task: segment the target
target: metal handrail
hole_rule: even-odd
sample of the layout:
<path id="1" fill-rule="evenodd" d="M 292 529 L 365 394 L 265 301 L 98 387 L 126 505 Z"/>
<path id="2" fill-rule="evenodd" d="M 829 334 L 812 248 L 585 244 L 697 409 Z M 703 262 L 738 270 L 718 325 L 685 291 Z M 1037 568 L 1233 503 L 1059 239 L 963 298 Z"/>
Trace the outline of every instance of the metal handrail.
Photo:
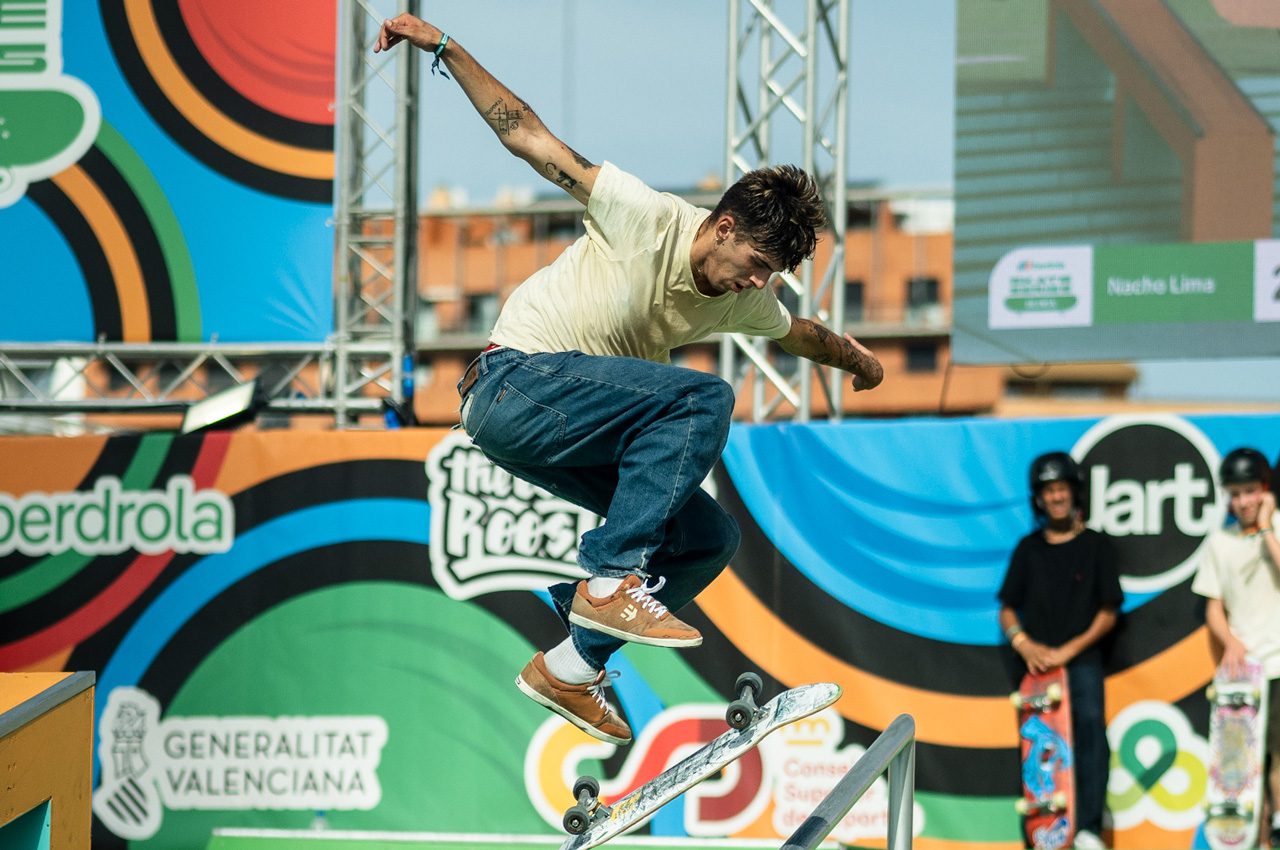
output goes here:
<path id="1" fill-rule="evenodd" d="M 815 850 L 881 775 L 886 772 L 889 788 L 887 850 L 909 850 L 912 846 L 915 762 L 915 725 L 912 716 L 903 713 L 895 719 L 787 840 L 781 850 Z"/>

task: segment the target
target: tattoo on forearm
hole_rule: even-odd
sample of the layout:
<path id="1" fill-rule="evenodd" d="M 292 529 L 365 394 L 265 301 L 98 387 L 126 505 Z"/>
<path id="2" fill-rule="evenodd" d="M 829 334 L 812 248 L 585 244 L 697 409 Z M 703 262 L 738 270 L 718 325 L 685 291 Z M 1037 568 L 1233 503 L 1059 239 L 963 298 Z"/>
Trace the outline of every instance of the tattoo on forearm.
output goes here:
<path id="1" fill-rule="evenodd" d="M 594 164 L 578 153 L 571 148 L 567 148 L 567 145 L 566 148 L 573 157 L 577 164 L 584 169 L 590 169 L 594 167 Z"/>
<path id="2" fill-rule="evenodd" d="M 835 367 L 871 378 L 880 372 L 879 363 L 875 359 L 832 332 L 821 324 L 807 320 L 801 320 L 802 326 L 810 337 L 811 343 L 807 357 L 817 363 Z"/>
<path id="3" fill-rule="evenodd" d="M 506 135 L 519 128 L 519 122 L 523 119 L 528 108 L 526 104 L 521 102 L 522 109 L 518 108 L 509 110 L 504 99 L 498 98 L 483 114 L 499 135 Z"/>
<path id="4" fill-rule="evenodd" d="M 578 181 L 559 168 L 554 162 L 547 162 L 545 168 L 548 178 L 567 190 L 571 190 L 577 185 Z"/>
<path id="5" fill-rule="evenodd" d="M 819 355 L 815 360 L 823 365 L 830 365 L 837 360 L 834 352 L 832 350 L 831 341 L 834 335 L 823 326 L 815 323 L 810 323 L 809 327 L 816 337 L 816 341 L 821 348 Z M 837 352 L 840 346 L 836 346 Z"/>

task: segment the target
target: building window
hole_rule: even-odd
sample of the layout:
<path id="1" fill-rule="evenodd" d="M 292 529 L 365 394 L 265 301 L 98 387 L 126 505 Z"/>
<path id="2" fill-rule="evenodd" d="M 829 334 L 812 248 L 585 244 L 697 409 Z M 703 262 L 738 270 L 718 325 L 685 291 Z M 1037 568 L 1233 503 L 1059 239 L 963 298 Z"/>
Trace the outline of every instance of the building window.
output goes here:
<path id="1" fill-rule="evenodd" d="M 415 330 L 416 342 L 420 343 L 435 340 L 440 337 L 440 327 L 438 314 L 434 303 L 425 301 L 419 301 L 416 319 Z"/>
<path id="2" fill-rule="evenodd" d="M 863 280 L 846 280 L 844 286 L 844 309 L 846 322 L 860 322 L 864 320 L 864 307 L 865 285 Z"/>
<path id="3" fill-rule="evenodd" d="M 571 241 L 577 239 L 583 232 L 582 218 L 581 214 L 567 213 L 551 213 L 545 215 L 544 222 L 546 237 L 551 240 L 560 240 Z"/>
<path id="4" fill-rule="evenodd" d="M 497 294 L 479 294 L 467 298 L 467 332 L 472 335 L 486 335 L 495 326 L 499 308 Z"/>
<path id="5" fill-rule="evenodd" d="M 941 309 L 939 303 L 939 283 L 937 277 L 927 276 L 913 276 L 907 280 L 907 308 L 906 315 L 908 323 L 934 325 L 941 323 Z"/>
<path id="6" fill-rule="evenodd" d="M 914 373 L 933 372 L 937 370 L 937 344 L 933 342 L 916 342 L 905 345 L 906 369 L 908 373 Z"/>
<path id="7" fill-rule="evenodd" d="M 939 283 L 937 277 L 925 276 L 914 276 L 908 279 L 907 298 L 909 307 L 917 308 L 935 305 L 939 302 Z"/>

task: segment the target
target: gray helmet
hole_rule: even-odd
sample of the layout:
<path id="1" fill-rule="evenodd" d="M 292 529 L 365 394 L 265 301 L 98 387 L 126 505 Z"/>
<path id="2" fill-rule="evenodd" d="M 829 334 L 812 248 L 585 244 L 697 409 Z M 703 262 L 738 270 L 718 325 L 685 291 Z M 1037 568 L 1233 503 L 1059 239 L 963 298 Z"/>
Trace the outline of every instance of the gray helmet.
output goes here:
<path id="1" fill-rule="evenodd" d="M 1038 515 L 1044 514 L 1038 498 L 1041 491 L 1047 484 L 1057 481 L 1065 481 L 1071 486 L 1074 504 L 1077 509 L 1084 510 L 1085 479 L 1082 469 L 1068 453 L 1058 451 L 1041 454 L 1032 461 L 1029 472 L 1032 509 Z"/>
<path id="2" fill-rule="evenodd" d="M 1258 482 L 1268 488 L 1270 484 L 1271 472 L 1269 463 L 1261 452 L 1249 447 L 1241 447 L 1229 452 L 1224 458 L 1220 466 L 1219 477 L 1222 485 Z"/>

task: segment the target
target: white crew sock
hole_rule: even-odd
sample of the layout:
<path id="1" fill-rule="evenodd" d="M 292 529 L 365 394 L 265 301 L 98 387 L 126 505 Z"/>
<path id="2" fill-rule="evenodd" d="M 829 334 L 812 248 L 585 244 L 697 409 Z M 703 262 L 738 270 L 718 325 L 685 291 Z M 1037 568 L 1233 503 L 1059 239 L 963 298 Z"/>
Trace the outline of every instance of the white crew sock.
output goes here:
<path id="1" fill-rule="evenodd" d="M 593 597 L 600 599 L 612 596 L 616 591 L 622 582 L 622 578 L 606 577 L 593 577 L 588 579 L 587 586 L 587 592 Z"/>
<path id="2" fill-rule="evenodd" d="M 583 684 L 593 681 L 599 672 L 581 657 L 570 638 L 566 639 L 543 655 L 548 671 L 556 678 L 568 684 Z"/>

